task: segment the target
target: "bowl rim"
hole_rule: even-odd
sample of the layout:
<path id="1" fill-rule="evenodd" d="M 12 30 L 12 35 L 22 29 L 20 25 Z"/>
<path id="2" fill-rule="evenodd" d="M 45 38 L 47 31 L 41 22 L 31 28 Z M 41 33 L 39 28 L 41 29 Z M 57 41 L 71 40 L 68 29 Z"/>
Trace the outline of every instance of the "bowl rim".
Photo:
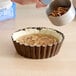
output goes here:
<path id="1" fill-rule="evenodd" d="M 11 37 L 12 38 L 12 42 L 13 41 L 21 45 L 33 47 L 35 46 L 38 47 L 43 46 L 43 47 L 56 45 L 59 43 L 62 43 L 65 38 L 64 34 L 61 32 L 57 30 L 52 28 L 42 27 L 25 27 L 27 28 L 20 29 L 14 32 Z M 35 29 L 39 30 L 46 29 L 50 29 L 57 32 L 58 33 L 62 36 L 62 38 L 60 42 L 57 42 L 53 44 L 49 45 L 32 45 L 26 44 L 22 44 L 19 42 L 18 42 L 15 40 L 13 38 L 13 34 L 22 30 L 26 30 L 27 29 Z"/>

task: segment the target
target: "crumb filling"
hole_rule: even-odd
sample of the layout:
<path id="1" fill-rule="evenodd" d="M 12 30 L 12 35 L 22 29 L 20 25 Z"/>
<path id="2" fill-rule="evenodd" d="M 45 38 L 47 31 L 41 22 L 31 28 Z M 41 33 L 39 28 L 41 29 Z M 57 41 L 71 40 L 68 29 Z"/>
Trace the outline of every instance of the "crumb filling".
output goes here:
<path id="1" fill-rule="evenodd" d="M 16 41 L 22 44 L 35 45 L 50 45 L 58 42 L 59 40 L 55 37 L 51 35 L 43 34 L 42 34 L 36 33 L 38 34 L 34 34 L 24 35 L 16 39 Z"/>
<path id="2" fill-rule="evenodd" d="M 67 12 L 69 8 L 67 7 L 58 7 L 52 11 L 49 16 L 58 17 L 56 16 L 61 16 Z"/>

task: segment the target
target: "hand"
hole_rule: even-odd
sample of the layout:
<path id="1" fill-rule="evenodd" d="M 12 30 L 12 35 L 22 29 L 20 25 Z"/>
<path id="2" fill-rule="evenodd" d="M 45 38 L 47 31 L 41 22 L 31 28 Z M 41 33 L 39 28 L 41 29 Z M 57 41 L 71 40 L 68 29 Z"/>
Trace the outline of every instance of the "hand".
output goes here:
<path id="1" fill-rule="evenodd" d="M 12 1 L 23 5 L 36 2 L 36 0 L 10 0 Z"/>
<path id="2" fill-rule="evenodd" d="M 40 0 L 10 0 L 12 1 L 23 5 L 31 3 L 36 3 L 36 7 L 38 8 L 46 6 L 47 5 L 42 4 Z"/>

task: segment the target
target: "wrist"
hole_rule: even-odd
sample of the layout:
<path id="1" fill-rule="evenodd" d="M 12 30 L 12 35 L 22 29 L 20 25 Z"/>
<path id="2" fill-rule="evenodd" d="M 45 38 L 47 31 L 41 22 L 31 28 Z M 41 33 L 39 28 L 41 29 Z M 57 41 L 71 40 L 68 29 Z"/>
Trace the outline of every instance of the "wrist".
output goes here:
<path id="1" fill-rule="evenodd" d="M 37 0 L 36 3 L 36 7 L 38 8 L 47 6 L 40 1 L 42 0 Z"/>

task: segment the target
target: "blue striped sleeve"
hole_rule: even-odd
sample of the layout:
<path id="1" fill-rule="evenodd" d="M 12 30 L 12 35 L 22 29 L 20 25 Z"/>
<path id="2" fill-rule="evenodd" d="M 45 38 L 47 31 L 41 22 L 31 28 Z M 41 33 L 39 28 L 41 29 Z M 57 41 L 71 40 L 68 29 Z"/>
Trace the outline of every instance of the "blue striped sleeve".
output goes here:
<path id="1" fill-rule="evenodd" d="M 53 0 L 41 0 L 42 3 L 46 5 L 47 5 Z"/>

